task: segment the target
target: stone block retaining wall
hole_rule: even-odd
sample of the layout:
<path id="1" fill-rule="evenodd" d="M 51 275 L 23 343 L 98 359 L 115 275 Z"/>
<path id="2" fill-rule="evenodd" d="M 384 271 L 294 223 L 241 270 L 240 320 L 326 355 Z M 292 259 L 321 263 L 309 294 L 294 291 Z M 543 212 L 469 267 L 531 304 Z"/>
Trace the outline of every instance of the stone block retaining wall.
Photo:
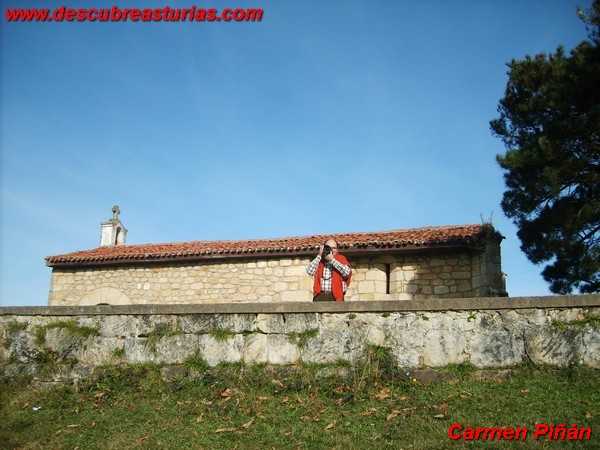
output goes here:
<path id="1" fill-rule="evenodd" d="M 369 345 L 387 347 L 400 366 L 410 368 L 437 367 L 451 364 L 470 363 L 478 367 L 505 367 L 525 362 L 563 366 L 579 364 L 600 369 L 600 295 L 506 298 L 431 299 L 420 301 L 383 301 L 319 304 L 304 302 L 270 304 L 150 305 L 58 307 L 0 307 L 0 374 L 36 373 L 38 367 L 51 361 L 67 372 L 67 377 L 83 376 L 96 366 L 126 362 L 135 363 L 182 364 L 189 358 L 200 356 L 211 366 L 224 362 L 235 362 L 279 364 L 357 362 Z"/>

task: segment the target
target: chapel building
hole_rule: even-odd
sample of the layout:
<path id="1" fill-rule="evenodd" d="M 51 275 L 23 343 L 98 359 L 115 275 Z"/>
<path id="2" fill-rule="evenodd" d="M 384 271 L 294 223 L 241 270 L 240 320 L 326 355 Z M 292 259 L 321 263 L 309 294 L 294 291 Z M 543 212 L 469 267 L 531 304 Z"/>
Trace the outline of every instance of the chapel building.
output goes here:
<path id="1" fill-rule="evenodd" d="M 101 224 L 100 246 L 93 249 L 45 257 L 46 265 L 52 268 L 48 305 L 149 304 L 184 304 L 246 302 L 312 302 L 312 279 L 304 270 L 317 253 L 320 245 L 330 238 L 336 239 L 339 251 L 348 258 L 353 270 L 345 301 L 397 300 L 416 300 L 432 297 L 443 298 L 489 296 L 506 296 L 505 279 L 501 267 L 500 243 L 504 238 L 491 224 L 476 224 L 427 227 L 368 232 L 358 232 L 245 240 L 197 241 L 154 244 L 126 244 L 127 229 L 121 224 L 119 207 L 114 206 L 112 218 Z"/>

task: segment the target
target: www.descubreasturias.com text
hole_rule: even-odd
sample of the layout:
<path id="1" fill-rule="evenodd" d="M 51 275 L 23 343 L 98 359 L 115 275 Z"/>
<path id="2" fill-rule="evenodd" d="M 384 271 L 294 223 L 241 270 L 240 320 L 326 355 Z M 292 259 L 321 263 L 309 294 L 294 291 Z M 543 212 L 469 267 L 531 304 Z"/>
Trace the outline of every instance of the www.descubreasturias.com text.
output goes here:
<path id="1" fill-rule="evenodd" d="M 219 10 L 212 8 L 201 8 L 194 6 L 187 8 L 174 8 L 167 6 L 160 8 L 123 8 L 116 6 L 109 8 L 74 8 L 62 6 L 54 9 L 40 8 L 6 8 L 5 17 L 8 22 L 137 22 L 261 22 L 263 17 L 263 8 L 226 8 Z"/>

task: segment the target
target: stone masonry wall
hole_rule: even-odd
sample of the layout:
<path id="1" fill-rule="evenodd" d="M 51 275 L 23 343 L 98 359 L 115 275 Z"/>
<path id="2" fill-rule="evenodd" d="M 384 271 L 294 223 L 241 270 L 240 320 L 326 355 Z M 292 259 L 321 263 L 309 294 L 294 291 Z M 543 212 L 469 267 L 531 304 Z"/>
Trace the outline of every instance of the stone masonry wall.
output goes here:
<path id="1" fill-rule="evenodd" d="M 82 268 L 53 270 L 48 305 L 141 304 L 162 303 L 166 304 L 189 303 L 312 301 L 312 278 L 305 273 L 310 258 L 291 258 L 287 259 L 239 260 L 180 264 Z M 462 252 L 430 255 L 388 255 L 349 257 L 354 273 L 346 297 L 347 301 L 392 299 L 399 300 L 421 299 L 433 296 L 443 298 L 496 294 L 500 291 L 490 291 L 489 286 L 500 277 L 499 248 L 498 244 L 489 251 L 497 250 L 497 266 L 485 262 L 491 258 L 485 254 Z"/>
<path id="2" fill-rule="evenodd" d="M 268 363 L 275 364 L 357 362 L 369 345 L 389 348 L 399 366 L 409 368 L 436 367 L 451 364 L 470 363 L 478 367 L 505 367 L 528 361 L 558 366 L 577 364 L 600 368 L 600 297 L 592 296 L 596 306 L 586 306 L 488 310 L 436 311 L 350 312 L 127 314 L 34 315 L 0 314 L 0 373 L 9 376 L 21 373 L 36 374 L 42 365 L 51 361 L 65 378 L 83 377 L 99 365 L 149 362 L 161 364 L 180 364 L 193 357 L 201 357 L 211 366 L 224 362 Z"/>

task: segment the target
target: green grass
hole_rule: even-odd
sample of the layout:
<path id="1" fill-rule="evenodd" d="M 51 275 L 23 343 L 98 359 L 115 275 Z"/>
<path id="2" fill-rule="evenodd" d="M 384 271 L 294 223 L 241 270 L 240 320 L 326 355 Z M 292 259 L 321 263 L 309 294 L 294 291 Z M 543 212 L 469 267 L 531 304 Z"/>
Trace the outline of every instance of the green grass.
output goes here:
<path id="1" fill-rule="evenodd" d="M 236 333 L 228 329 L 220 328 L 217 328 L 210 330 L 209 334 L 216 340 L 221 342 L 226 341 L 234 337 Z"/>
<path id="2" fill-rule="evenodd" d="M 78 338 L 85 339 L 91 336 L 95 336 L 99 335 L 99 331 L 97 328 L 93 327 L 79 325 L 75 320 L 67 320 L 65 321 L 57 321 L 41 326 L 36 326 L 34 329 L 34 337 L 35 343 L 39 346 L 43 346 L 46 341 L 46 334 L 47 330 L 57 328 L 65 330 L 70 335 Z"/>
<path id="3" fill-rule="evenodd" d="M 467 375 L 478 369 L 471 364 L 467 362 L 468 363 L 456 364 L 450 364 L 439 371 L 443 372 L 458 376 L 462 376 Z"/>
<path id="4" fill-rule="evenodd" d="M 46 340 L 46 328 L 43 326 L 36 326 L 34 329 L 34 340 L 35 344 L 39 346 L 43 346 L 45 344 Z"/>
<path id="5" fill-rule="evenodd" d="M 592 315 L 587 315 L 582 319 L 567 322 L 556 320 L 552 320 L 552 326 L 556 328 L 561 331 L 564 331 L 568 329 L 573 329 L 580 330 L 588 326 L 596 330 L 600 329 L 600 316 Z"/>
<path id="6" fill-rule="evenodd" d="M 8 333 L 12 333 L 24 330 L 26 330 L 28 326 L 28 322 L 19 322 L 15 320 L 11 320 L 7 325 L 7 329 Z"/>
<path id="7" fill-rule="evenodd" d="M 320 330 L 316 329 L 310 329 L 302 332 L 289 332 L 288 337 L 289 341 L 296 344 L 300 348 L 304 348 L 309 339 L 318 336 Z"/>
<path id="8" fill-rule="evenodd" d="M 125 354 L 125 348 L 123 347 L 116 347 L 118 348 L 114 348 L 112 352 L 113 357 L 118 358 L 122 358 Z"/>
<path id="9" fill-rule="evenodd" d="M 59 358 L 57 353 L 50 350 L 46 349 L 35 354 L 34 361 L 38 365 L 39 369 L 39 376 L 47 377 L 56 372 L 58 368 L 59 364 Z"/>
<path id="10" fill-rule="evenodd" d="M 153 330 L 146 335 L 147 339 L 145 344 L 152 352 L 156 352 L 156 346 L 159 340 L 164 337 L 177 335 L 182 333 L 181 328 L 180 330 L 179 325 L 175 326 L 171 324 L 167 323 L 159 323 L 155 325 Z"/>
<path id="11" fill-rule="evenodd" d="M 208 364 L 198 351 L 195 355 L 188 358 L 184 361 L 184 366 L 202 372 L 206 371 L 210 368 Z"/>
<path id="12" fill-rule="evenodd" d="M 148 364 L 101 368 L 99 377 L 93 382 L 80 383 L 78 391 L 64 386 L 41 392 L 17 380 L 0 385 L 0 448 L 44 449 L 49 448 L 110 449 L 148 448 L 261 449 L 289 449 L 470 448 L 512 448 L 511 443 L 449 442 L 446 429 L 454 422 L 476 426 L 532 426 L 537 423 L 575 423 L 592 427 L 592 439 L 585 448 L 600 448 L 600 371 L 578 367 L 556 369 L 525 366 L 514 368 L 509 378 L 492 381 L 475 381 L 470 366 L 453 366 L 445 369 L 449 379 L 425 385 L 397 376 L 387 360 L 388 350 L 372 346 L 359 367 L 351 368 L 347 378 L 318 377 L 319 364 L 280 368 L 264 365 L 226 364 L 209 369 L 199 356 L 186 361 L 186 366 L 205 372 L 205 376 L 169 384 L 162 381 L 159 367 Z M 584 448 L 580 443 L 546 443 L 542 448 Z M 531 437 L 518 448 L 539 448 L 540 444 Z"/>
<path id="13" fill-rule="evenodd" d="M 5 349 L 9 349 L 11 347 L 13 340 L 13 334 L 17 332 L 25 330 L 29 325 L 25 322 L 20 322 L 13 320 L 7 324 L 6 328 L 7 332 L 6 336 L 2 342 Z"/>

